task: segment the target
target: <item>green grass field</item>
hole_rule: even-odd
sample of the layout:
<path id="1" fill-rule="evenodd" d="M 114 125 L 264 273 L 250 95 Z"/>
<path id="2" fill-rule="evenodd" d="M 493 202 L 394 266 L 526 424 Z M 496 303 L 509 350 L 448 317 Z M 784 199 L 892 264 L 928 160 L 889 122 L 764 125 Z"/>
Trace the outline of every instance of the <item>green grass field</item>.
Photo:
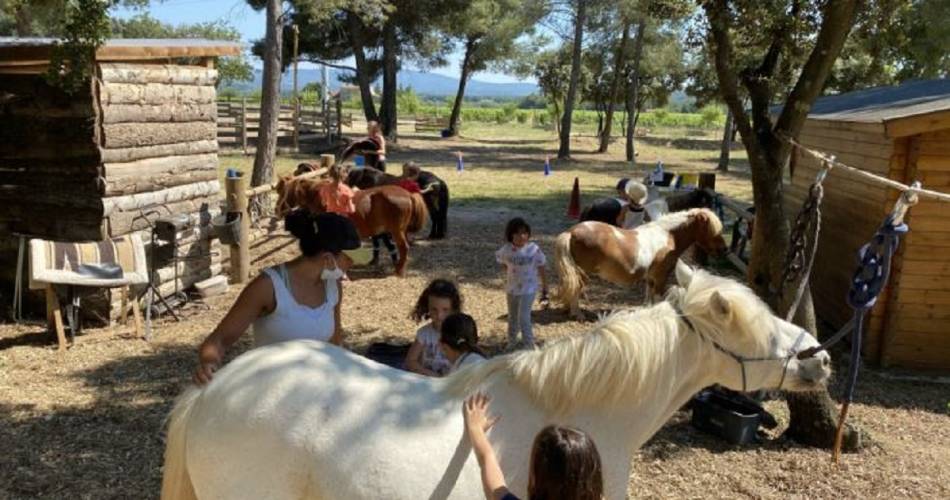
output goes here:
<path id="1" fill-rule="evenodd" d="M 441 140 L 435 133 L 412 133 L 410 124 L 401 129 L 399 142 L 389 146 L 389 171 L 399 174 L 402 162 L 413 161 L 443 178 L 449 184 L 454 206 L 518 211 L 535 216 L 564 216 L 574 178 L 580 181 L 583 202 L 609 194 L 620 177 L 641 175 L 653 168 L 659 159 L 667 169 L 677 172 L 699 172 L 714 170 L 719 154 L 718 132 L 710 129 L 701 134 L 692 129 L 676 128 L 651 129 L 647 136 L 637 139 L 638 160 L 635 166 L 623 160 L 624 141 L 617 137 L 606 154 L 596 154 L 597 138 L 581 129 L 572 140 L 572 160 L 555 160 L 558 144 L 555 132 L 523 124 L 507 124 L 471 123 L 464 126 L 461 137 Z M 737 144 L 732 151 L 732 173 L 717 175 L 717 190 L 746 201 L 751 195 L 744 151 Z M 221 176 L 227 167 L 249 172 L 253 164 L 253 156 L 224 154 L 220 155 Z M 278 157 L 275 172 L 279 175 L 291 172 L 302 159 L 313 160 L 312 156 L 288 155 Z M 461 175 L 456 170 L 456 151 L 462 151 L 466 167 Z M 551 157 L 553 175 L 546 177 L 542 174 L 545 156 Z M 357 123 L 353 134 L 362 129 Z"/>

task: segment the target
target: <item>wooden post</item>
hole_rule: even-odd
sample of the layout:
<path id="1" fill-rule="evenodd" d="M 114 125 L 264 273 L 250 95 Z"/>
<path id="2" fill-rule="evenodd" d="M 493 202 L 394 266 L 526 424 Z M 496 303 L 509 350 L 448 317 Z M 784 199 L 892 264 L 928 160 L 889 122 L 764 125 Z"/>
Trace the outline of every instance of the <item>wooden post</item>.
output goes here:
<path id="1" fill-rule="evenodd" d="M 247 98 L 243 96 L 242 100 L 241 117 L 241 121 L 240 130 L 243 153 L 246 155 L 248 154 L 248 137 L 247 130 L 248 132 L 247 113 Z"/>
<path id="2" fill-rule="evenodd" d="M 299 29 L 297 25 L 293 23 L 292 27 L 293 35 L 293 94 L 292 102 L 293 108 L 293 133 L 292 137 L 294 150 L 299 153 L 300 99 L 298 92 L 298 63 Z"/>
<path id="3" fill-rule="evenodd" d="M 335 102 L 336 103 L 337 123 L 337 133 L 338 137 L 342 137 L 342 99 L 337 98 Z"/>
<path id="4" fill-rule="evenodd" d="M 46 295 L 47 317 L 50 324 L 50 328 L 55 331 L 58 342 L 58 351 L 65 352 L 67 345 L 67 341 L 65 335 L 65 331 L 60 303 L 58 297 L 52 284 L 47 284 L 45 291 Z"/>
<path id="5" fill-rule="evenodd" d="M 299 152 L 299 133 L 301 121 L 300 118 L 300 110 L 301 106 L 299 97 L 294 98 L 293 111 L 293 133 L 292 137 L 293 143 L 293 147 L 296 152 Z"/>
<path id="6" fill-rule="evenodd" d="M 250 231 L 250 219 L 248 213 L 248 198 L 246 194 L 246 182 L 244 177 L 240 175 L 233 177 L 226 177 L 226 197 L 228 214 L 237 213 L 240 218 L 240 237 L 237 244 L 229 245 L 230 255 L 230 278 L 232 283 L 241 284 L 247 282 L 250 270 L 250 243 L 249 239 Z"/>

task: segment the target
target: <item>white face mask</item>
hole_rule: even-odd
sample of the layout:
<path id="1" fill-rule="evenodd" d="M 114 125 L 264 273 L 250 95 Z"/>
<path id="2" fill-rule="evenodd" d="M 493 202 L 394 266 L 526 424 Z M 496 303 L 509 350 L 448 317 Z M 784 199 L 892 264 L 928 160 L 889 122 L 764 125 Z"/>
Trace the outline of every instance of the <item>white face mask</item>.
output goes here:
<path id="1" fill-rule="evenodd" d="M 339 268 L 334 259 L 334 268 L 327 268 L 323 269 L 321 275 L 321 279 L 325 281 L 337 281 L 343 278 L 344 274 L 342 270 Z"/>

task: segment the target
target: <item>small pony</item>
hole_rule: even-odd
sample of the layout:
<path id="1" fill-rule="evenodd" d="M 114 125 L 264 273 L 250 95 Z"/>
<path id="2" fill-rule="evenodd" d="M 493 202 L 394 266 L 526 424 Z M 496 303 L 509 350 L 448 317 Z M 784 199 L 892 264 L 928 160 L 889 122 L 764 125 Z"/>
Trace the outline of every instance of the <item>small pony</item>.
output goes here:
<path id="1" fill-rule="evenodd" d="M 169 417 L 161 499 L 314 499 L 393 500 L 484 498 L 479 466 L 464 435 L 461 401 L 478 391 L 491 397 L 491 410 L 503 416 L 488 434 L 512 493 L 523 498 L 528 489 L 531 443 L 539 428 L 552 424 L 580 427 L 590 433 L 602 457 L 605 500 L 625 499 L 630 481 L 631 457 L 694 394 L 712 383 L 743 391 L 759 390 L 813 391 L 822 389 L 831 373 L 831 358 L 825 351 L 801 360 L 796 355 L 820 344 L 808 332 L 777 317 L 742 283 L 679 265 L 675 271 L 679 286 L 659 305 L 614 313 L 585 333 L 554 341 L 537 350 L 520 351 L 466 367 L 444 379 L 424 377 L 385 366 L 326 342 L 288 341 L 250 350 L 224 366 L 207 386 L 186 388 Z"/>
<path id="2" fill-rule="evenodd" d="M 609 282 L 622 285 L 632 285 L 644 279 L 647 300 L 649 304 L 665 290 L 667 277 L 684 251 L 694 244 L 710 254 L 720 255 L 728 249 L 722 235 L 722 223 L 710 209 L 698 208 L 670 214 L 632 230 L 623 230 L 602 222 L 590 221 L 577 224 L 557 237 L 555 245 L 557 270 L 560 282 L 557 298 L 575 319 L 584 318 L 578 305 L 590 273 L 594 274 Z"/>
<path id="3" fill-rule="evenodd" d="M 712 208 L 714 197 L 707 190 L 695 190 L 684 193 L 679 193 L 655 200 L 647 205 L 657 205 L 663 215 L 693 208 Z M 622 204 L 617 198 L 610 197 L 596 199 L 589 205 L 583 208 L 580 218 L 581 222 L 592 221 L 598 221 L 620 227 L 620 215 L 622 211 Z M 652 210 L 649 215 L 653 216 Z"/>
<path id="4" fill-rule="evenodd" d="M 378 187 L 357 191 L 353 199 L 356 210 L 350 217 L 362 239 L 387 233 L 391 234 L 398 250 L 398 259 L 396 263 L 396 274 L 401 277 L 405 275 L 405 271 L 408 261 L 408 234 L 420 231 L 429 217 L 425 201 L 419 193 L 411 193 L 398 186 L 387 185 Z M 282 216 L 292 209 L 298 207 L 305 207 L 312 212 L 317 213 L 326 211 L 318 193 L 320 186 L 324 181 L 294 178 L 290 176 L 279 179 L 277 187 L 278 197 L 275 210 L 278 216 Z"/>

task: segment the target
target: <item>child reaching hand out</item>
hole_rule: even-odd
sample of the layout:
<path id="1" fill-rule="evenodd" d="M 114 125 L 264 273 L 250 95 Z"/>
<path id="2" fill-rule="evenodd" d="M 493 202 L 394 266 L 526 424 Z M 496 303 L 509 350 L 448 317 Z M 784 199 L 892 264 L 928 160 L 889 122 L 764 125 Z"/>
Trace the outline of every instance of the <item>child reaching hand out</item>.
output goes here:
<path id="1" fill-rule="evenodd" d="M 600 455 L 592 438 L 582 430 L 572 427 L 551 425 L 544 428 L 536 435 L 531 449 L 527 490 L 527 500 L 603 500 L 603 476 Z M 488 414 L 489 397 L 479 392 L 464 401 L 463 410 L 465 432 L 472 447 L 480 468 L 483 489 L 486 500 L 519 500 L 509 489 L 506 479 L 487 435 L 499 418 Z"/>
<path id="2" fill-rule="evenodd" d="M 531 317 L 532 306 L 540 284 L 541 300 L 547 302 L 547 284 L 545 274 L 546 258 L 539 246 L 531 240 L 531 228 L 523 218 L 517 217 L 509 221 L 505 231 L 506 243 L 495 254 L 497 262 L 505 266 L 507 283 L 506 287 L 508 311 L 508 350 L 517 347 L 519 329 L 522 336 L 523 346 L 530 348 L 535 347 Z"/>

